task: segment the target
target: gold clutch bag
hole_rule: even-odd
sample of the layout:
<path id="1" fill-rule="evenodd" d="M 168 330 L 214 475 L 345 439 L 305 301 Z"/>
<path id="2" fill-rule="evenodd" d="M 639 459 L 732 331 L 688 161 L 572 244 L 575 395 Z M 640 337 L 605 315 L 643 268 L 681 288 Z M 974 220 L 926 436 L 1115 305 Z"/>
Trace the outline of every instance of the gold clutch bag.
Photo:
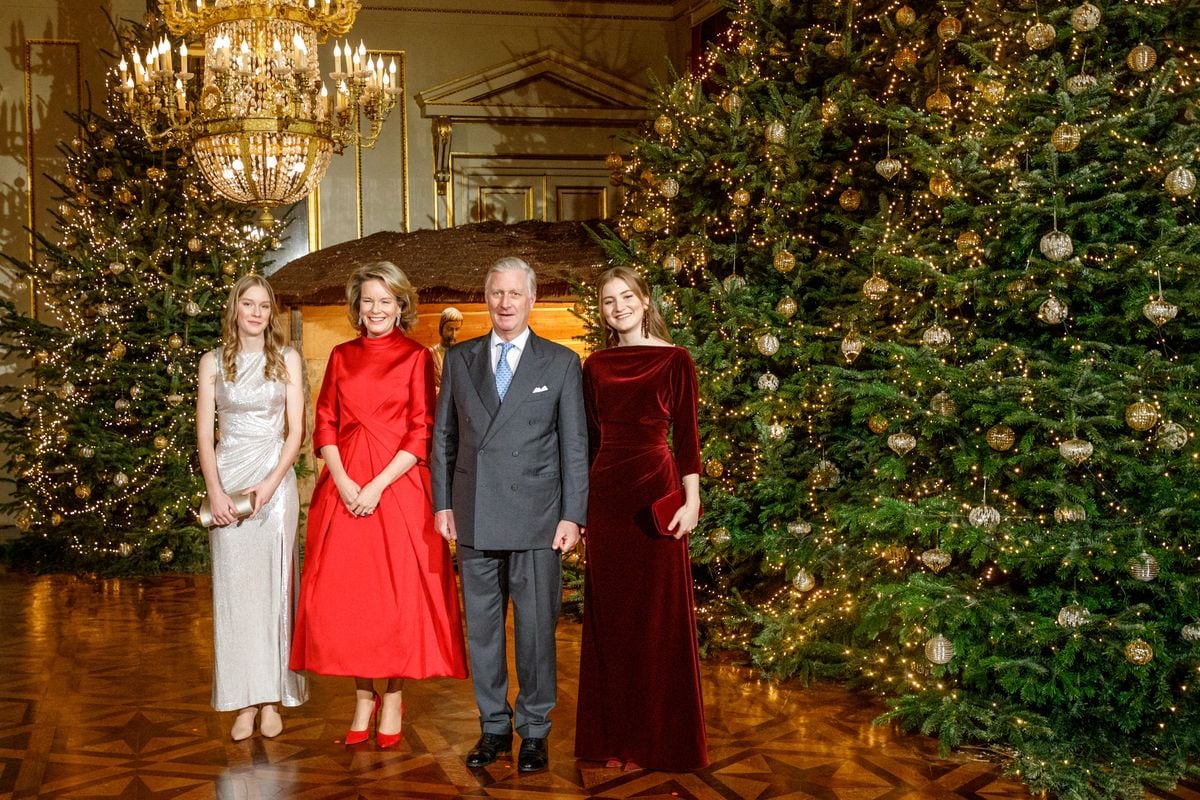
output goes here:
<path id="1" fill-rule="evenodd" d="M 235 511 L 239 522 L 247 518 L 252 514 L 255 500 L 253 492 L 237 491 L 229 494 L 235 505 Z M 202 527 L 209 528 L 216 526 L 212 516 L 212 512 L 209 498 L 206 496 L 201 503 L 198 513 L 199 521 Z"/>

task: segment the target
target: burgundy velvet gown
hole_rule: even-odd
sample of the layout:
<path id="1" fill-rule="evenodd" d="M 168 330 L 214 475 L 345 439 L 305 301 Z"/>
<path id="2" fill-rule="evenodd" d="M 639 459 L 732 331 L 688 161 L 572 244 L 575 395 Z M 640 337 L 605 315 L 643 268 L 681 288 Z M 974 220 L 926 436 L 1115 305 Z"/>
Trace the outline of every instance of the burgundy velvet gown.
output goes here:
<path id="1" fill-rule="evenodd" d="M 333 348 L 316 405 L 313 450 L 334 443 L 349 477 L 364 486 L 403 449 L 417 457 L 419 462 L 384 490 L 374 514 L 357 518 L 347 510 L 327 469 L 323 470 L 316 484 L 309 511 L 306 551 L 291 656 L 291 669 L 341 676 L 421 678 L 435 676 L 467 677 L 467 670 L 458 594 L 448 545 L 434 529 L 428 459 L 434 402 L 433 370 L 428 350 L 397 331 L 379 338 L 360 337 Z"/>
<path id="2" fill-rule="evenodd" d="M 662 771 L 692 771 L 708 765 L 688 540 L 657 535 L 648 506 L 681 485 L 681 475 L 700 472 L 697 424 L 697 385 L 694 365 L 687 351 L 680 347 L 624 346 L 596 351 L 583 364 L 585 399 L 593 459 L 590 472 L 584 606 L 575 754 L 580 759 L 603 761 L 615 758 Z"/>

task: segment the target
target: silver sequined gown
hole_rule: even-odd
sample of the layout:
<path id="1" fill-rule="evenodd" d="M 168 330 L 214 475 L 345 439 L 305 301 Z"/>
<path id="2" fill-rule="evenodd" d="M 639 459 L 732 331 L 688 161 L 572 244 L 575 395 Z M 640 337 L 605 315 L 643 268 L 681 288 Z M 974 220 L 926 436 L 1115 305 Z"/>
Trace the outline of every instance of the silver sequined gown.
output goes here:
<path id="1" fill-rule="evenodd" d="M 281 703 L 285 706 L 298 706 L 308 699 L 305 677 L 287 669 L 299 573 L 297 539 L 299 504 L 295 475 L 290 469 L 266 506 L 256 516 L 239 524 L 211 529 L 215 665 L 212 704 L 217 711 L 235 710 L 262 703 Z M 264 379 L 262 352 L 237 355 L 237 379 L 231 384 L 224 379 L 220 347 L 214 351 L 217 367 L 215 396 L 220 438 L 216 448 L 217 469 L 223 487 L 228 493 L 244 489 L 263 479 L 276 466 L 284 443 L 286 384 Z"/>

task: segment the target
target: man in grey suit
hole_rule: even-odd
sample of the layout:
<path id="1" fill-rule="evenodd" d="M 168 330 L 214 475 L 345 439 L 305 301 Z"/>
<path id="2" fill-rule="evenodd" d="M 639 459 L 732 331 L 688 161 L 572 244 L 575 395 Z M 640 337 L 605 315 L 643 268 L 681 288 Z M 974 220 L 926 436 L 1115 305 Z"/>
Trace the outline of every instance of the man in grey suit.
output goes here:
<path id="1" fill-rule="evenodd" d="M 474 693 L 480 713 L 481 737 L 465 761 L 469 767 L 482 767 L 511 750 L 513 727 L 522 738 L 518 770 L 532 773 L 548 766 L 549 715 L 557 700 L 555 630 L 561 603 L 561 555 L 578 543 L 585 521 L 588 486 L 587 437 L 579 357 L 569 349 L 536 336 L 527 323 L 537 295 L 534 271 L 521 258 L 503 258 L 494 265 L 485 278 L 485 293 L 493 330 L 447 351 L 437 408 L 432 455 L 432 482 L 437 531 L 448 540 L 456 540 L 463 591 Z M 515 652 L 519 687 L 515 708 L 509 704 L 505 622 L 509 597 L 514 605 Z"/>

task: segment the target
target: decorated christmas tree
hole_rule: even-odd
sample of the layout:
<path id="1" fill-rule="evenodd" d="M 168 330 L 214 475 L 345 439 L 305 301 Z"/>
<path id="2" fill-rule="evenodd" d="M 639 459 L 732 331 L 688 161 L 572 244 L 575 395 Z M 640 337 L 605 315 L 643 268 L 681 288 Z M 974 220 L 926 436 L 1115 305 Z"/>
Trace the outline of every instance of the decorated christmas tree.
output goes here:
<path id="1" fill-rule="evenodd" d="M 706 514 L 693 546 L 708 642 L 743 649 L 772 675 L 840 677 L 888 696 L 892 719 L 940 737 L 947 747 L 969 742 L 991 745 L 1031 787 L 1069 797 L 1132 797 L 1186 773 L 1200 740 L 1193 684 L 1200 664 L 1200 477 L 1196 469 L 1198 335 L 1188 316 L 1200 299 L 1194 174 L 1200 3 L 1118 2 L 1044 8 L 1029 4 L 948 2 L 918 10 L 899 3 L 744 0 L 731 7 L 732 28 L 702 74 L 661 89 L 656 122 L 619 167 L 628 197 L 612 250 L 642 267 L 656 285 L 678 341 L 692 348 L 701 375 Z"/>
<path id="2" fill-rule="evenodd" d="M 7 304 L 0 307 L 0 343 L 7 358 L 28 366 L 24 385 L 6 389 L 0 428 L 5 470 L 15 477 L 15 496 L 9 506 L 23 535 L 6 548 L 10 562 L 29 569 L 139 573 L 165 569 L 198 569 L 207 563 L 207 535 L 195 522 L 194 510 L 204 486 L 194 460 L 194 416 L 196 368 L 200 355 L 218 342 L 226 289 L 237 277 L 256 267 L 271 242 L 255 224 L 256 211 L 218 199 L 182 151 L 151 152 L 140 130 L 123 113 L 118 96 L 110 95 L 104 112 L 90 110 L 77 119 L 79 136 L 61 146 L 67 163 L 52 231 L 35 231 L 40 247 L 36 263 L 12 262 L 35 283 L 42 310 L 38 318 L 26 317 Z"/>

